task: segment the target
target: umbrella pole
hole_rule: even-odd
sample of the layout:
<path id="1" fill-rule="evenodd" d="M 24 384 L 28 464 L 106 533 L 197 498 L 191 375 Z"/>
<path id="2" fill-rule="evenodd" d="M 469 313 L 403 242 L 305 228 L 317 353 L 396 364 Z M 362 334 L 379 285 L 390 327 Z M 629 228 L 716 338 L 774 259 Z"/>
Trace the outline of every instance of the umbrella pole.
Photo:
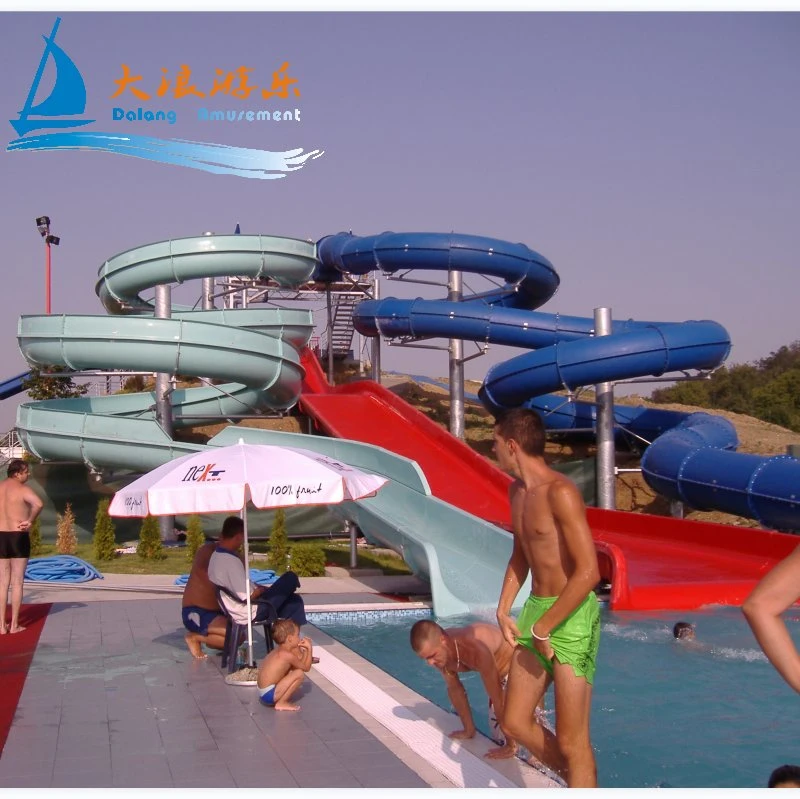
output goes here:
<path id="1" fill-rule="evenodd" d="M 251 589 L 249 559 L 249 546 L 247 522 L 247 512 L 245 507 L 242 512 L 244 535 L 244 558 L 246 578 L 246 595 L 248 646 L 248 666 L 254 667 L 252 629 L 251 594 Z"/>

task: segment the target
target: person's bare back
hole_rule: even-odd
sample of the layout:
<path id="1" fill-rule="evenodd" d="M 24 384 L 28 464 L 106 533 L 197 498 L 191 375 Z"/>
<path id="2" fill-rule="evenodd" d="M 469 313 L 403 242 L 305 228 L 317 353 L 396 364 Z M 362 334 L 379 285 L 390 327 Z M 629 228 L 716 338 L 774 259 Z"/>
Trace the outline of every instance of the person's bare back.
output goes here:
<path id="1" fill-rule="evenodd" d="M 424 619 L 413 624 L 410 633 L 410 644 L 419 657 L 440 671 L 445 681 L 449 698 L 463 726 L 447 734 L 454 739 L 466 739 L 474 737 L 476 728 L 466 691 L 457 674 L 478 671 L 489 699 L 489 727 L 493 728 L 501 723 L 505 706 L 503 688 L 510 666 L 513 650 L 497 626 L 482 622 L 445 629 L 432 620 Z M 517 744 L 497 731 L 491 738 L 501 746 L 486 753 L 489 758 L 502 758 L 514 756 Z"/>
<path id="2" fill-rule="evenodd" d="M 218 605 L 215 588 L 208 576 L 208 564 L 216 546 L 216 542 L 209 542 L 204 544 L 198 549 L 192 564 L 188 580 L 183 594 L 182 607 L 194 606 L 211 610 L 217 609 Z"/>

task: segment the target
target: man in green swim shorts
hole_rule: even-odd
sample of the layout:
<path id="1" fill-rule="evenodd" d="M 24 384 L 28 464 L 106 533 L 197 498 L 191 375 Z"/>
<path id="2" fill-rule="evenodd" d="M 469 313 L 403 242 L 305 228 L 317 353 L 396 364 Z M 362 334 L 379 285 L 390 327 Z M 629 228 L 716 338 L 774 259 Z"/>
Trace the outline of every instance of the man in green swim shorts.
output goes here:
<path id="1" fill-rule="evenodd" d="M 498 604 L 497 621 L 507 641 L 515 647 L 510 668 L 502 727 L 506 734 L 527 748 L 534 756 L 565 778 L 569 787 L 597 787 L 596 765 L 589 735 L 592 690 L 599 639 L 599 608 L 593 589 L 600 579 L 596 553 L 581 494 L 571 480 L 549 468 L 544 460 L 544 427 L 537 412 L 519 407 L 500 415 L 494 428 L 494 450 L 501 467 L 517 478 L 509 489 L 513 532 L 513 547 Z M 537 722 L 534 710 L 545 692 L 549 675 L 553 678 L 556 715 L 556 735 Z M 535 593 L 528 598 L 516 623 L 510 616 L 512 604 L 530 571 Z"/>

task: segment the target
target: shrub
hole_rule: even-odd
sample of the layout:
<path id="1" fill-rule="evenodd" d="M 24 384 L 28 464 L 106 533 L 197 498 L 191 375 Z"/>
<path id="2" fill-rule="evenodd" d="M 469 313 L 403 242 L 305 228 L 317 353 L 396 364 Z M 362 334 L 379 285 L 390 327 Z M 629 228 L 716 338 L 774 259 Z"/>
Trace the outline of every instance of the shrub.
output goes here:
<path id="1" fill-rule="evenodd" d="M 198 515 L 191 515 L 188 521 L 186 535 L 186 554 L 188 562 L 192 564 L 197 551 L 205 543 L 205 537 L 202 525 L 202 521 Z"/>
<path id="2" fill-rule="evenodd" d="M 31 548 L 30 553 L 31 557 L 39 557 L 42 553 L 41 524 L 41 517 L 37 517 L 32 524 L 29 531 L 30 543 Z"/>
<path id="3" fill-rule="evenodd" d="M 142 523 L 137 548 L 137 554 L 141 559 L 150 560 L 160 560 L 167 557 L 163 550 L 160 531 L 160 524 L 158 518 L 151 516 L 147 516 Z"/>
<path id="4" fill-rule="evenodd" d="M 284 509 L 280 508 L 276 510 L 269 540 L 269 553 L 267 567 L 279 575 L 287 571 L 288 567 L 288 555 L 289 547 L 285 521 L 285 513 Z"/>
<path id="5" fill-rule="evenodd" d="M 102 561 L 110 561 L 116 557 L 116 543 L 115 526 L 108 512 L 110 498 L 104 498 L 98 502 L 96 514 L 93 538 L 94 559 Z"/>
<path id="6" fill-rule="evenodd" d="M 75 531 L 75 516 L 72 510 L 71 503 L 67 502 L 63 514 L 57 514 L 57 533 L 56 548 L 59 553 L 73 555 L 77 550 L 77 537 Z"/>
<path id="7" fill-rule="evenodd" d="M 310 543 L 298 543 L 293 546 L 291 552 L 291 569 L 300 577 L 312 577 L 325 575 L 325 568 L 326 558 L 324 549 L 318 544 Z"/>

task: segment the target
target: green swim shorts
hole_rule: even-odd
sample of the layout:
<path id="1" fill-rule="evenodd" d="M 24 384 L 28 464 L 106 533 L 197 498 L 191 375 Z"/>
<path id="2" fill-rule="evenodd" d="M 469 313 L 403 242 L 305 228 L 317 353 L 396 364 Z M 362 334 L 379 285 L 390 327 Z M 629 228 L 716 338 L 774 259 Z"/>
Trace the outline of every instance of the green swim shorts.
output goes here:
<path id="1" fill-rule="evenodd" d="M 599 646 L 600 630 L 599 605 L 595 594 L 591 591 L 586 598 L 564 621 L 553 629 L 550 634 L 550 643 L 559 662 L 571 665 L 576 676 L 584 677 L 592 685 L 596 668 L 596 659 Z M 531 595 L 526 601 L 516 623 L 522 634 L 517 639 L 519 644 L 536 653 L 548 673 L 553 674 L 553 664 L 536 650 L 530 629 L 556 601 L 559 597 L 539 597 Z"/>

